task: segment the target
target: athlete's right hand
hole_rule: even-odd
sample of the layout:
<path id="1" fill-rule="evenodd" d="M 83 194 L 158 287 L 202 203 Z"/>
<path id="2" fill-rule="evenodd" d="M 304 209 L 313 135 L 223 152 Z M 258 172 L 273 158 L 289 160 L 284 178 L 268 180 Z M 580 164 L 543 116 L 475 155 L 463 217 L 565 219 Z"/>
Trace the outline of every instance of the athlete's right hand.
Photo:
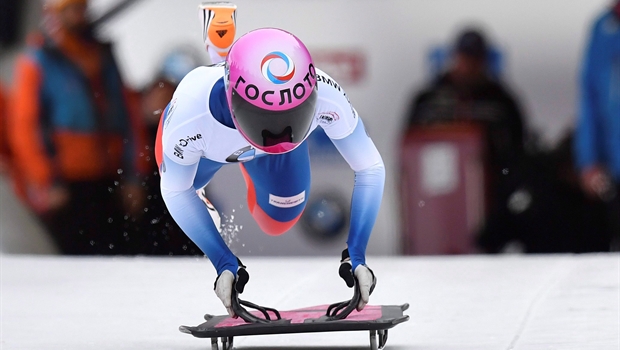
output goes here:
<path id="1" fill-rule="evenodd" d="M 226 270 L 219 275 L 216 280 L 214 286 L 215 293 L 222 302 L 228 313 L 232 317 L 237 317 L 232 307 L 232 293 L 235 292 L 241 294 L 243 291 L 245 286 L 249 280 L 249 275 L 244 267 L 241 263 L 235 276 L 230 270 Z"/>

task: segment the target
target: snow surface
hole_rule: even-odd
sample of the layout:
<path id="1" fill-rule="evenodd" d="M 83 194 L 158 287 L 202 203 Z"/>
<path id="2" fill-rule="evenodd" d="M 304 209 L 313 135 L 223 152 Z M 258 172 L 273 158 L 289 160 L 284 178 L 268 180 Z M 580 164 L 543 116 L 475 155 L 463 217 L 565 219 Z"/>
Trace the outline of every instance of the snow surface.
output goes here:
<path id="1" fill-rule="evenodd" d="M 525 256 L 521 255 L 428 257 L 370 257 L 368 262 L 378 276 L 378 285 L 370 304 L 411 304 L 409 321 L 390 330 L 387 349 L 398 350 L 498 349 L 543 349 L 620 350 L 620 255 L 616 254 Z M 1 349 L 210 349 L 209 341 L 178 332 L 178 325 L 197 325 L 205 313 L 223 314 L 224 310 L 212 290 L 215 273 L 205 258 L 73 258 L 69 257 L 0 255 L 1 281 Z M 243 299 L 284 310 L 348 299 L 351 293 L 337 275 L 338 257 L 330 258 L 245 258 L 251 278 Z M 285 349 L 306 350 L 329 349 L 355 350 L 368 348 L 368 332 L 324 333 L 239 337 L 235 339 L 236 348 L 250 350 Z"/>

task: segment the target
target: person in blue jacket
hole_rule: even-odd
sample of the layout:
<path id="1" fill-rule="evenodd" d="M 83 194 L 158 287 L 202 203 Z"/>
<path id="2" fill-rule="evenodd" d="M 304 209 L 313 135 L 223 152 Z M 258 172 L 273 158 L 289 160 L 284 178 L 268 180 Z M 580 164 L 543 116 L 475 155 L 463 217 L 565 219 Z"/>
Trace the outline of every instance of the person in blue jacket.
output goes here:
<path id="1" fill-rule="evenodd" d="M 579 116 L 575 134 L 574 152 L 576 165 L 580 175 L 581 186 L 588 197 L 601 200 L 607 203 L 608 211 L 607 225 L 611 240 L 611 250 L 620 250 L 620 1 L 616 1 L 614 6 L 605 12 L 595 21 L 589 41 L 582 69 Z"/>
<path id="2" fill-rule="evenodd" d="M 574 151 L 576 165 L 580 173 L 582 186 L 588 195 L 604 199 L 616 196 L 620 183 L 620 0 L 611 9 L 604 12 L 594 23 L 584 60 L 582 70 L 580 98 L 580 105 L 575 137 L 575 147 Z"/>

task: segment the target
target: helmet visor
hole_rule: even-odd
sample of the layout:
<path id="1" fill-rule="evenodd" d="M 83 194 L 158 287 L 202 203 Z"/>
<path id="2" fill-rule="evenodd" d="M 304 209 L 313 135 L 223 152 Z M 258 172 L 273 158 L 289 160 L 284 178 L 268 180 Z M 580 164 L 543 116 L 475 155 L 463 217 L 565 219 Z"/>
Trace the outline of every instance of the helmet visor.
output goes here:
<path id="1" fill-rule="evenodd" d="M 317 97 L 315 88 L 309 97 L 299 105 L 291 109 L 282 111 L 271 111 L 257 107 L 247 101 L 239 95 L 235 89 L 233 89 L 231 98 L 232 114 L 237 126 L 246 139 L 256 147 L 268 153 L 280 153 L 292 150 L 300 143 L 304 141 L 311 127 L 316 105 Z"/>

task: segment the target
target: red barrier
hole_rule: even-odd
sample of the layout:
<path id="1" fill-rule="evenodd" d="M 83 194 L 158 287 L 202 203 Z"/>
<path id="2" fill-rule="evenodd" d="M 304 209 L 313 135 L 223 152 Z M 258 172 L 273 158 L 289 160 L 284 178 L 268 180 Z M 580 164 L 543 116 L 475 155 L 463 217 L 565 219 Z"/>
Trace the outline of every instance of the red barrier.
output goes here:
<path id="1" fill-rule="evenodd" d="M 484 134 L 482 128 L 468 124 L 451 124 L 438 126 L 418 127 L 408 132 L 403 139 L 400 158 L 401 167 L 400 182 L 403 225 L 403 245 L 405 254 L 464 254 L 476 252 L 474 241 L 476 233 L 484 219 L 485 207 Z"/>

